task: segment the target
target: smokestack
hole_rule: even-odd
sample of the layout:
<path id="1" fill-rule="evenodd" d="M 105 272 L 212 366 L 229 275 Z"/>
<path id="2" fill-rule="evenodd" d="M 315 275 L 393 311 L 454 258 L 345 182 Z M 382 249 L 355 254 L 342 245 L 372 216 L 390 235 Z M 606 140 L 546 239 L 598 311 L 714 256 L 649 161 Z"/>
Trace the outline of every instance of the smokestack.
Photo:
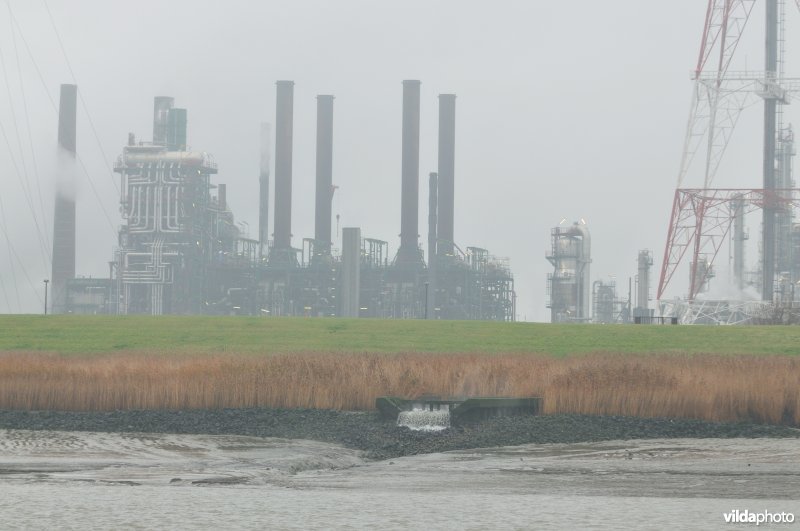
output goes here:
<path id="1" fill-rule="evenodd" d="M 774 199 L 770 199 L 765 204 L 762 210 L 763 217 L 762 226 L 762 286 L 761 293 L 763 301 L 770 302 L 774 301 L 775 253 L 775 232 L 776 210 Z M 775 176 L 776 135 L 777 121 L 777 100 L 775 96 L 765 96 L 764 101 L 763 174 L 763 188 L 767 197 L 772 198 L 776 187 Z M 779 23 L 778 0 L 767 0 L 765 3 L 766 13 L 765 44 L 765 70 L 768 75 L 775 76 L 778 69 L 778 35 Z"/>
<path id="2" fill-rule="evenodd" d="M 437 252 L 444 255 L 451 255 L 454 251 L 454 171 L 455 149 L 455 94 L 440 94 L 439 99 L 439 132 L 438 155 L 438 199 Z"/>
<path id="3" fill-rule="evenodd" d="M 315 247 L 318 254 L 323 255 L 329 255 L 331 248 L 332 194 L 333 190 L 332 171 L 333 121 L 333 105 L 334 95 L 318 95 L 317 100 L 316 188 L 315 231 Z"/>
<path id="4" fill-rule="evenodd" d="M 270 162 L 271 154 L 270 148 L 271 138 L 271 125 L 268 123 L 261 123 L 261 132 L 260 137 L 261 145 L 260 149 L 259 204 L 259 233 L 260 255 L 262 259 L 266 256 L 269 237 L 268 227 Z"/>
<path id="5" fill-rule="evenodd" d="M 52 313 L 63 313 L 65 309 L 67 280 L 75 277 L 75 262 L 76 230 L 75 225 L 76 211 L 74 195 L 74 185 L 72 171 L 74 164 L 76 147 L 77 85 L 62 84 L 60 92 L 58 135 L 60 167 L 58 172 L 62 173 L 57 183 L 55 203 L 51 285 L 52 289 Z"/>
<path id="6" fill-rule="evenodd" d="M 413 263 L 421 263 L 421 257 L 418 242 L 419 158 L 420 98 L 420 80 L 403 80 L 402 158 L 401 221 L 401 242 L 397 257 L 398 262 Z"/>
<path id="7" fill-rule="evenodd" d="M 292 181 L 292 147 L 293 125 L 293 81 L 277 81 L 276 129 L 275 150 L 275 195 L 274 248 L 280 250 L 287 250 L 291 248 L 291 203 Z"/>
<path id="8" fill-rule="evenodd" d="M 167 143 L 169 151 L 185 151 L 187 146 L 187 110 L 182 108 L 171 108 L 167 115 Z"/>
<path id="9" fill-rule="evenodd" d="M 170 97 L 161 96 L 154 98 L 153 140 L 153 143 L 157 145 L 167 145 L 167 123 L 169 111 L 173 108 L 174 102 L 174 98 Z"/>
<path id="10" fill-rule="evenodd" d="M 218 186 L 218 202 L 220 210 L 225 211 L 227 210 L 227 203 L 226 184 L 220 183 Z"/>

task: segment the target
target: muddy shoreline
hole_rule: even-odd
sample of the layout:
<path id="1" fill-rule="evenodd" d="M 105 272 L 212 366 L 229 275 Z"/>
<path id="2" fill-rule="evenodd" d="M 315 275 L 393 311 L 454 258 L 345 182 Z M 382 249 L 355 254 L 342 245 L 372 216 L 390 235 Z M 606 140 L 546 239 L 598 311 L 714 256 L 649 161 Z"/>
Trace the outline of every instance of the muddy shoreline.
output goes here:
<path id="1" fill-rule="evenodd" d="M 416 432 L 382 419 L 377 412 L 349 412 L 302 409 L 223 409 L 177 411 L 149 410 L 98 412 L 26 411 L 0 411 L 0 429 L 86 431 L 117 433 L 225 434 L 314 440 L 338 444 L 363 451 L 368 458 L 383 459 L 416 454 L 475 448 L 527 444 L 590 442 L 612 440 L 667 438 L 800 437 L 800 430 L 788 427 L 745 423 L 717 423 L 684 419 L 644 418 L 610 416 L 556 415 L 501 417 L 457 426 L 438 432 Z"/>

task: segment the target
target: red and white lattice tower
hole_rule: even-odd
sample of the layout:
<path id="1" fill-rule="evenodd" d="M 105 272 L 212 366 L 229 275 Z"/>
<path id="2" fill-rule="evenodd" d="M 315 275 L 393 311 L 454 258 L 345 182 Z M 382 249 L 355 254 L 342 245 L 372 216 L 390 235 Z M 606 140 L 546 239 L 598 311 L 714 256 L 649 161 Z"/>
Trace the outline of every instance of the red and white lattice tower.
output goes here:
<path id="1" fill-rule="evenodd" d="M 690 279 L 688 301 L 693 301 L 713 275 L 713 262 L 730 233 L 734 219 L 744 211 L 760 209 L 764 212 L 762 267 L 762 291 L 764 300 L 772 300 L 775 248 L 775 214 L 782 209 L 791 208 L 796 194 L 794 190 L 776 188 L 774 164 L 781 106 L 789 103 L 788 94 L 800 90 L 800 80 L 783 77 L 784 0 L 765 0 L 766 14 L 765 69 L 758 72 L 730 70 L 732 61 L 755 4 L 755 0 L 709 0 L 698 59 L 693 75 L 693 95 L 657 293 L 657 299 L 662 300 L 675 272 L 686 257 L 690 257 Z M 745 189 L 711 188 L 721 161 L 742 111 L 758 97 L 764 100 L 764 185 L 760 188 Z M 684 188 L 689 169 L 703 151 L 702 181 L 689 188 Z"/>

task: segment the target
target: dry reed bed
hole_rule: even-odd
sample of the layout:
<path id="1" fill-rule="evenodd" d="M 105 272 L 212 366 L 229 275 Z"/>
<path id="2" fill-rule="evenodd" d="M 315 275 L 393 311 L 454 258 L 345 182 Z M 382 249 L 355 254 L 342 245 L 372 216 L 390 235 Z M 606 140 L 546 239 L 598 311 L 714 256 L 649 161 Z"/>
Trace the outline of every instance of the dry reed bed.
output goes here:
<path id="1" fill-rule="evenodd" d="M 561 358 L 533 355 L 330 354 L 320 353 L 265 356 L 232 355 L 216 356 L 120 354 L 76 358 L 36 353 L 0 353 L 0 408 L 23 410 L 78 410 L 239 408 L 244 407 L 358 409 L 372 409 L 377 395 L 415 397 L 424 394 L 451 396 L 544 396 L 544 412 L 687 418 L 721 421 L 745 420 L 764 423 L 800 425 L 800 358 L 784 356 L 656 355 L 601 354 Z"/>

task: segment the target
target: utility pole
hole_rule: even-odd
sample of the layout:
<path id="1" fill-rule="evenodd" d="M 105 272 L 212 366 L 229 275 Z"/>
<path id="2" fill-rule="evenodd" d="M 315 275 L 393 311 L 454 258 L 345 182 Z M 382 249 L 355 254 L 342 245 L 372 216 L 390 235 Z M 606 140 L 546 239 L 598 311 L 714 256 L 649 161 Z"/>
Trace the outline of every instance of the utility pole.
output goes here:
<path id="1" fill-rule="evenodd" d="M 48 287 L 49 279 L 45 279 L 43 280 L 45 288 L 44 307 L 44 315 L 47 315 L 48 292 Z"/>

